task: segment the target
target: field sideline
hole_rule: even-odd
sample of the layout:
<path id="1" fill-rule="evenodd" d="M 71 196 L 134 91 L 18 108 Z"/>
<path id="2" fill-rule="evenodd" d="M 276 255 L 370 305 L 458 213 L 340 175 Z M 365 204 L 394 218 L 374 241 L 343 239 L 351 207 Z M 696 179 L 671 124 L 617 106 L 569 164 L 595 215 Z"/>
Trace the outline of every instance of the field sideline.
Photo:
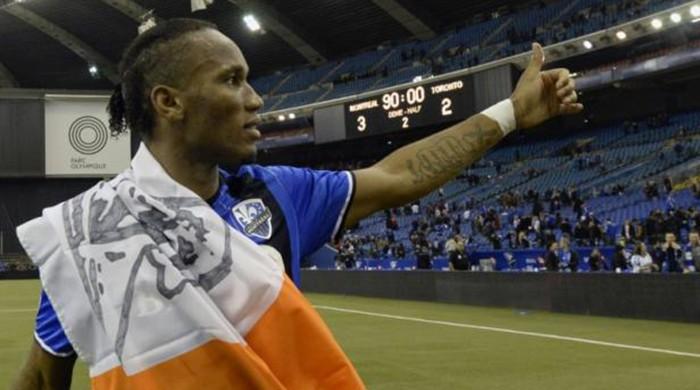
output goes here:
<path id="1" fill-rule="evenodd" d="M 640 390 L 649 389 L 696 390 L 700 381 L 700 325 L 580 316 L 430 303 L 312 294 L 309 298 L 317 307 L 352 360 L 370 389 L 514 389 L 523 390 L 564 389 L 568 390 L 589 389 Z M 5 388 L 14 377 L 24 358 L 31 339 L 39 285 L 37 281 L 0 281 L 0 388 Z M 88 389 L 87 370 L 80 364 L 75 372 L 73 389 Z"/>

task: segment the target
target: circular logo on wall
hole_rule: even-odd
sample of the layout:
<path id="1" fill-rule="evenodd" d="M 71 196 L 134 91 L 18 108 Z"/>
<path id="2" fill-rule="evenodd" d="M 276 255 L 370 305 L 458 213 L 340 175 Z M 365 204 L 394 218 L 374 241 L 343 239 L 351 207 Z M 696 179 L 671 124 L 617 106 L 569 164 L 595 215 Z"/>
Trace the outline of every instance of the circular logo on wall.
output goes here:
<path id="1" fill-rule="evenodd" d="M 106 145 L 109 137 L 109 133 L 107 128 L 101 120 L 92 116 L 83 116 L 78 118 L 70 125 L 69 134 L 69 142 L 73 149 L 82 154 L 87 155 L 92 155 L 101 151 Z"/>

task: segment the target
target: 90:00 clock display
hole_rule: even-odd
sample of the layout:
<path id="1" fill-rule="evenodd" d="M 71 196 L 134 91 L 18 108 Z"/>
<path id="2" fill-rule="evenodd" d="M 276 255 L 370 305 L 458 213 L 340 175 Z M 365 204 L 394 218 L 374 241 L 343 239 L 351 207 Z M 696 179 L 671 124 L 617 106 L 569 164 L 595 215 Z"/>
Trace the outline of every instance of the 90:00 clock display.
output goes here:
<path id="1" fill-rule="evenodd" d="M 444 122 L 464 119 L 471 113 L 473 104 L 472 99 L 473 84 L 470 76 L 465 76 L 411 87 L 388 92 L 373 97 L 365 98 L 345 104 L 345 125 L 347 136 L 352 138 L 368 135 L 428 126 Z"/>

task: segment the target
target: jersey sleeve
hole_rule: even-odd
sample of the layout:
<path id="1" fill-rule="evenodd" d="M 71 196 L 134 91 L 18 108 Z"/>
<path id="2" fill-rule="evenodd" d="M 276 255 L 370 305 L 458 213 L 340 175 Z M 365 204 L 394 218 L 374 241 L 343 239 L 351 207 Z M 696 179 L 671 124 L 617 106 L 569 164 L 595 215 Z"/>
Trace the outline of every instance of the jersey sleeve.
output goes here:
<path id="1" fill-rule="evenodd" d="M 296 212 L 298 227 L 301 255 L 303 257 L 312 253 L 331 240 L 340 232 L 354 194 L 354 175 L 348 171 L 326 171 L 282 166 L 268 167 L 285 188 Z"/>
<path id="2" fill-rule="evenodd" d="M 36 319 L 34 336 L 36 340 L 45 351 L 55 356 L 64 357 L 72 355 L 74 352 L 73 348 L 66 336 L 60 323 L 56 313 L 51 304 L 46 293 L 42 290 L 40 298 L 39 307 Z"/>

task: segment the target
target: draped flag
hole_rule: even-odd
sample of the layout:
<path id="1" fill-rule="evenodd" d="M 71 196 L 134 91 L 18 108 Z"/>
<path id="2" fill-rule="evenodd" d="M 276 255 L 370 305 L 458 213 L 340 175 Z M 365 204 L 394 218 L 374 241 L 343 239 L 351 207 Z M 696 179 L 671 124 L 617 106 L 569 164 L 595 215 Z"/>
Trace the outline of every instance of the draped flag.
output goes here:
<path id="1" fill-rule="evenodd" d="M 143 144 L 128 169 L 108 182 L 103 182 L 70 200 L 44 210 L 43 216 L 18 227 L 18 238 L 39 269 L 43 287 L 52 302 L 66 335 L 81 359 L 88 363 L 94 390 L 165 389 L 363 389 L 362 381 L 318 314 L 273 259 L 251 240 L 227 224 L 204 200 L 172 179 Z"/>

